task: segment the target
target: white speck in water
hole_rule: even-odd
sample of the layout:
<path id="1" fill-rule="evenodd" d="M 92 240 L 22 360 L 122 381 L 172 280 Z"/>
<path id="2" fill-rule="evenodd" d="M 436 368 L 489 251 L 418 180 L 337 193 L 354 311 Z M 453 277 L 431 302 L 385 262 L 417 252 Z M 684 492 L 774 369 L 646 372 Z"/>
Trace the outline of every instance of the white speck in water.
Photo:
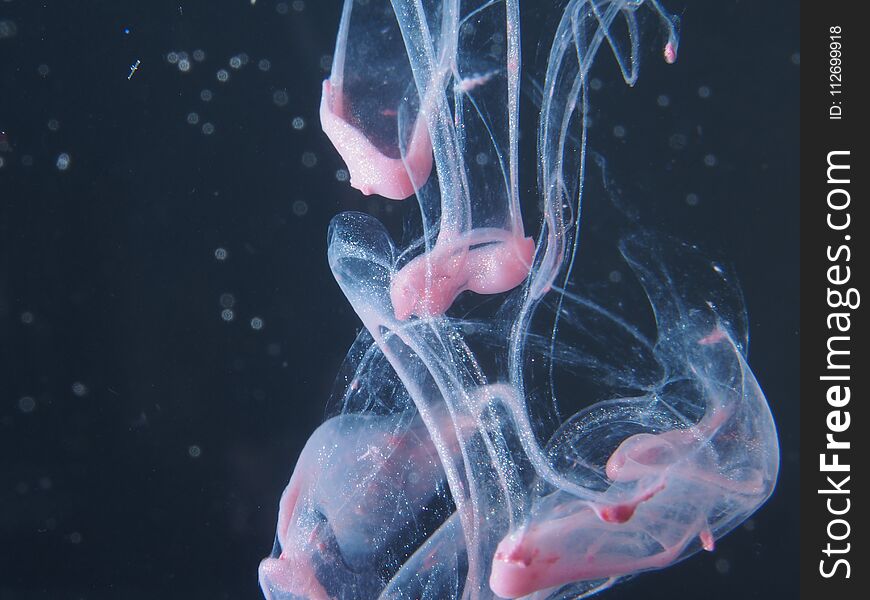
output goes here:
<path id="1" fill-rule="evenodd" d="M 219 298 L 219 303 L 221 307 L 226 308 L 232 308 L 235 304 L 236 300 L 234 295 L 231 293 L 222 293 Z"/>
<path id="2" fill-rule="evenodd" d="M 300 217 L 306 215 L 309 208 L 307 203 L 303 200 L 295 200 L 292 205 L 292 210 L 295 215 Z"/>
<path id="3" fill-rule="evenodd" d="M 289 101 L 289 96 L 285 90 L 276 90 L 273 94 L 273 103 L 277 106 L 282 107 L 287 105 Z"/>
<path id="4" fill-rule="evenodd" d="M 304 166 L 310 168 L 314 167 L 317 163 L 317 156 L 312 152 L 308 151 L 304 152 L 301 159 Z"/>

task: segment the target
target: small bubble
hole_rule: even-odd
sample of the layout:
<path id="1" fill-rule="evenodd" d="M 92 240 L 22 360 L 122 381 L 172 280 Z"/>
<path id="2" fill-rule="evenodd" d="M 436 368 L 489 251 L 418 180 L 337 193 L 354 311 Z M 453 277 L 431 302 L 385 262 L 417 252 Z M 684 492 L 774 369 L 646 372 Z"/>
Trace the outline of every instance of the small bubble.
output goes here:
<path id="1" fill-rule="evenodd" d="M 489 160 L 489 158 L 487 154 L 483 152 L 481 152 L 476 155 L 475 160 L 476 163 L 481 166 L 488 164 Z"/>
<path id="2" fill-rule="evenodd" d="M 709 167 L 713 167 L 718 164 L 718 160 L 716 156 L 712 154 L 708 154 L 704 156 L 704 164 Z"/>
<path id="3" fill-rule="evenodd" d="M 618 271 L 615 270 L 610 272 L 609 276 L 609 280 L 613 283 L 618 283 L 622 281 L 622 274 Z"/>
<path id="4" fill-rule="evenodd" d="M 288 6 L 286 2 L 278 2 L 275 7 L 276 12 L 281 15 L 287 15 L 289 11 L 289 10 Z"/>
<path id="5" fill-rule="evenodd" d="M 800 52 L 794 52 L 790 57 L 790 61 L 793 65 L 798 66 L 800 65 Z"/>
<path id="6" fill-rule="evenodd" d="M 18 404 L 19 410 L 23 413 L 31 413 L 35 410 L 36 406 L 36 402 L 34 398 L 30 396 L 24 396 L 19 399 Z"/>
<path id="7" fill-rule="evenodd" d="M 289 101 L 289 96 L 285 90 L 278 90 L 273 93 L 273 103 L 277 106 L 282 107 L 287 105 Z"/>
<path id="8" fill-rule="evenodd" d="M 177 66 L 179 71 L 185 73 L 190 71 L 191 67 L 191 64 L 188 58 L 184 58 L 179 60 Z"/>
<path id="9" fill-rule="evenodd" d="M 6 39 L 14 37 L 17 33 L 17 27 L 14 21 L 5 19 L 0 21 L 0 39 Z"/>
<path id="10" fill-rule="evenodd" d="M 724 575 L 730 572 L 731 568 L 730 562 L 724 558 L 718 558 L 715 563 L 715 568 L 718 573 Z"/>
<path id="11" fill-rule="evenodd" d="M 700 98 L 705 99 L 709 98 L 712 94 L 711 88 L 705 85 L 701 85 L 698 89 L 697 93 Z"/>
<path id="12" fill-rule="evenodd" d="M 234 318 L 234 311 L 231 309 L 224 309 L 221 313 L 221 319 L 226 322 L 231 322 Z"/>
<path id="13" fill-rule="evenodd" d="M 20 318 L 21 322 L 26 325 L 29 325 L 33 323 L 35 318 L 33 313 L 29 311 L 25 311 L 21 313 Z"/>
<path id="14" fill-rule="evenodd" d="M 624 126 L 620 125 L 616 125 L 613 129 L 613 134 L 615 138 L 621 139 L 626 136 L 626 130 Z"/>
<path id="15" fill-rule="evenodd" d="M 305 7 L 305 4 L 303 0 L 294 0 L 291 5 L 294 11 L 296 12 L 300 12 L 304 11 Z"/>
<path id="16" fill-rule="evenodd" d="M 177 64 L 179 57 L 178 53 L 174 51 L 170 51 L 166 56 L 166 60 L 171 64 Z"/>
<path id="17" fill-rule="evenodd" d="M 660 107 L 664 108 L 669 106 L 670 104 L 670 100 L 669 96 L 662 94 L 657 97 L 657 105 Z"/>
<path id="18" fill-rule="evenodd" d="M 230 58 L 229 62 L 229 66 L 234 69 L 236 70 L 240 69 L 242 65 L 242 61 L 240 57 L 238 56 L 234 56 Z"/>
<path id="19" fill-rule="evenodd" d="M 341 168 L 335 171 L 335 179 L 341 182 L 346 182 L 349 178 L 349 172 L 345 169 Z"/>
<path id="20" fill-rule="evenodd" d="M 294 117 L 292 121 L 292 125 L 293 129 L 298 130 L 302 130 L 305 126 L 305 122 L 303 118 L 301 117 Z"/>
<path id="21" fill-rule="evenodd" d="M 280 344 L 274 342 L 267 345 L 266 351 L 269 356 L 275 357 L 279 356 L 281 352 L 281 348 Z"/>
<path id="22" fill-rule="evenodd" d="M 292 210 L 295 215 L 300 217 L 306 215 L 309 209 L 308 205 L 305 201 L 301 200 L 295 200 L 292 205 Z"/>
<path id="23" fill-rule="evenodd" d="M 268 72 L 271 68 L 271 63 L 269 59 L 264 58 L 258 61 L 258 69 L 263 72 Z"/>
<path id="24" fill-rule="evenodd" d="M 77 532 L 72 532 L 69 536 L 69 540 L 71 544 L 77 545 L 81 543 L 82 541 L 82 537 L 81 533 Z"/>
<path id="25" fill-rule="evenodd" d="M 214 251 L 214 255 L 217 261 L 225 261 L 228 257 L 228 252 L 224 247 L 219 247 Z"/>
<path id="26" fill-rule="evenodd" d="M 1 155 L 0 157 L 0 168 L 3 168 L 5 165 L 5 160 Z"/>
<path id="27" fill-rule="evenodd" d="M 668 142 L 669 147 L 674 150 L 682 150 L 686 147 L 688 143 L 688 138 L 684 135 L 679 133 L 675 133 L 670 136 Z"/>
<path id="28" fill-rule="evenodd" d="M 596 91 L 600 90 L 603 86 L 603 84 L 601 80 L 597 78 L 592 78 L 590 81 L 590 86 L 591 90 Z"/>
<path id="29" fill-rule="evenodd" d="M 225 308 L 229 308 L 233 307 L 236 301 L 235 296 L 231 293 L 223 293 L 219 298 L 219 302 L 221 307 Z"/>
<path id="30" fill-rule="evenodd" d="M 72 384 L 71 389 L 74 395 L 78 397 L 85 397 L 88 393 L 88 388 L 82 383 L 77 381 Z"/>
<path id="31" fill-rule="evenodd" d="M 209 102 L 213 99 L 213 94 L 211 90 L 207 89 L 203 89 L 200 93 L 200 99 L 205 102 Z"/>
<path id="32" fill-rule="evenodd" d="M 228 81 L 229 77 L 229 72 L 225 69 L 219 69 L 216 73 L 216 77 L 219 82 L 224 83 Z"/>
<path id="33" fill-rule="evenodd" d="M 47 122 L 47 126 L 49 130 L 54 132 L 58 131 L 60 127 L 60 123 L 58 119 L 54 118 L 52 118 Z"/>
<path id="34" fill-rule="evenodd" d="M 686 204 L 690 206 L 697 206 L 700 200 L 698 195 L 695 193 L 690 193 L 686 195 L 685 200 Z"/>
<path id="35" fill-rule="evenodd" d="M 250 322 L 250 325 L 253 330 L 258 331 L 262 329 L 264 325 L 262 318 L 258 317 L 253 317 Z"/>
<path id="36" fill-rule="evenodd" d="M 56 160 L 56 168 L 61 171 L 66 171 L 70 166 L 71 160 L 69 154 L 65 153 L 61 153 Z"/>
<path id="37" fill-rule="evenodd" d="M 53 484 L 49 476 L 43 476 L 39 478 L 38 483 L 39 487 L 44 491 L 48 491 L 52 488 Z"/>
<path id="38" fill-rule="evenodd" d="M 39 75 L 43 77 L 47 77 L 50 73 L 50 68 L 45 64 L 40 64 L 38 67 L 37 71 Z"/>
<path id="39" fill-rule="evenodd" d="M 197 445 L 190 445 L 188 448 L 188 455 L 192 458 L 199 458 L 201 455 L 201 448 Z"/>
<path id="40" fill-rule="evenodd" d="M 191 125 L 194 125 L 198 124 L 199 120 L 199 114 L 195 112 L 189 112 L 186 118 L 187 123 Z"/>
<path id="41" fill-rule="evenodd" d="M 206 53 L 201 49 L 195 49 L 193 52 L 193 59 L 197 62 L 202 62 L 204 61 L 206 57 Z"/>
<path id="42" fill-rule="evenodd" d="M 208 122 L 207 122 L 202 125 L 202 133 L 205 135 L 211 135 L 215 132 L 215 127 L 212 123 Z"/>
<path id="43" fill-rule="evenodd" d="M 310 168 L 314 167 L 317 163 L 317 157 L 313 152 L 307 151 L 302 154 L 302 162 L 304 166 Z"/>

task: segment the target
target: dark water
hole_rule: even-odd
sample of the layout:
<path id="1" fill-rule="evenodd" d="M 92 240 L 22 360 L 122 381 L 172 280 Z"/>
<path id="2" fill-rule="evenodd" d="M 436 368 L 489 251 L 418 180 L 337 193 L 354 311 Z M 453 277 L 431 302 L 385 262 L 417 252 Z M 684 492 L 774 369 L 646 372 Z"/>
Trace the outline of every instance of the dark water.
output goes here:
<path id="1" fill-rule="evenodd" d="M 338 1 L 100 2 L 0 0 L 0 598 L 256 598 L 256 563 L 271 549 L 277 500 L 307 435 L 320 423 L 335 374 L 360 325 L 327 270 L 325 234 L 329 219 L 340 210 L 401 211 L 402 205 L 362 198 L 335 174 L 343 166 L 318 128 L 319 81 L 326 75 L 340 8 Z M 768 397 L 782 437 L 782 471 L 776 494 L 750 522 L 721 541 L 717 549 L 660 573 L 640 576 L 601 598 L 795 598 L 797 593 L 798 109 L 799 54 L 797 3 L 727 2 L 671 4 L 683 22 L 680 60 L 672 67 L 647 61 L 637 88 L 601 120 L 626 132 L 606 155 L 623 194 L 640 206 L 649 224 L 710 247 L 730 259 L 742 282 L 750 315 L 751 364 Z M 604 85 L 618 85 L 611 69 Z M 142 61 L 129 80 L 130 64 Z"/>

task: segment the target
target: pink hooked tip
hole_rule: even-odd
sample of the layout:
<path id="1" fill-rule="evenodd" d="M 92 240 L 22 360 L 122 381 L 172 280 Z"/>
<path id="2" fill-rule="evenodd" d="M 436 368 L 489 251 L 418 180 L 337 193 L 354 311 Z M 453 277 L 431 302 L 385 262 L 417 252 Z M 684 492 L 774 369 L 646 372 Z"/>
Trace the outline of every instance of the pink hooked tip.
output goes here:
<path id="1" fill-rule="evenodd" d="M 670 41 L 665 45 L 663 53 L 666 63 L 672 64 L 676 61 L 677 57 L 677 52 L 674 43 Z"/>
<path id="2" fill-rule="evenodd" d="M 320 109 L 321 127 L 346 164 L 350 175 L 351 185 L 366 195 L 377 194 L 391 199 L 402 200 L 414 194 L 416 188 L 422 186 L 428 179 L 432 170 L 433 161 L 432 148 L 425 120 L 418 117 L 410 142 L 407 155 L 403 158 L 392 158 L 385 155 L 372 143 L 361 129 L 348 120 L 343 92 L 340 87 L 333 87 L 330 80 L 326 79 L 323 83 Z"/>

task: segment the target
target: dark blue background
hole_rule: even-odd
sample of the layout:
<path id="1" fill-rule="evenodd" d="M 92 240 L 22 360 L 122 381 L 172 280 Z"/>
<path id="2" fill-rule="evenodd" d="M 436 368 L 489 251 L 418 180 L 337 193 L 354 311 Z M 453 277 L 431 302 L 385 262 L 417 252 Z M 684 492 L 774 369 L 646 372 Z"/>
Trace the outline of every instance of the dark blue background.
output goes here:
<path id="1" fill-rule="evenodd" d="M 331 216 L 350 207 L 377 213 L 403 208 L 379 199 L 364 199 L 334 176 L 341 163 L 318 128 L 317 111 L 324 56 L 331 54 L 341 6 L 337 1 L 307 0 L 302 11 L 273 0 L 204 2 L 92 2 L 0 0 L 0 129 L 0 453 L 0 598 L 255 598 L 257 562 L 271 549 L 277 500 L 306 437 L 321 420 L 337 369 L 359 326 L 326 266 L 325 231 Z M 672 103 L 657 119 L 607 117 L 627 127 L 626 147 L 607 156 L 627 196 L 642 194 L 657 204 L 647 209 L 649 224 L 704 243 L 730 258 L 743 283 L 751 323 L 750 361 L 770 401 L 782 438 L 782 475 L 775 495 L 750 523 L 724 539 L 713 554 L 703 554 L 661 573 L 642 575 L 603 598 L 793 598 L 797 596 L 798 104 L 798 3 L 726 2 L 673 4 L 684 24 L 680 59 L 674 67 L 648 62 L 628 100 L 650 108 L 663 93 Z M 203 49 L 207 57 L 185 74 L 166 61 L 167 52 Z M 233 294 L 234 321 L 221 320 L 223 294 Z M 227 60 L 244 52 L 251 60 L 236 71 Z M 56 159 L 64 151 L 72 157 L 68 171 L 57 170 Z M 672 134 L 685 136 L 685 149 L 674 150 Z M 143 62 L 131 81 L 126 76 L 136 58 Z M 231 73 L 225 84 L 214 77 L 220 67 Z M 275 104 L 275 92 L 287 92 L 287 105 Z M 204 87 L 215 93 L 208 104 L 199 99 Z M 228 249 L 227 261 L 215 260 L 216 248 Z M 190 111 L 200 114 L 197 126 L 185 122 Z M 302 131 L 290 126 L 297 115 L 306 121 Z M 316 165 L 303 164 L 305 152 L 314 152 Z M 205 121 L 216 127 L 212 136 L 201 133 Z M 255 316 L 265 323 L 260 331 L 249 326 Z M 258 69 L 260 58 L 270 59 L 271 70 Z M 701 85 L 711 88 L 710 98 L 698 97 Z M 685 203 L 688 193 L 698 194 L 697 206 Z M 703 165 L 707 153 L 717 157 L 713 167 Z M 618 83 L 612 69 L 605 84 Z"/>

